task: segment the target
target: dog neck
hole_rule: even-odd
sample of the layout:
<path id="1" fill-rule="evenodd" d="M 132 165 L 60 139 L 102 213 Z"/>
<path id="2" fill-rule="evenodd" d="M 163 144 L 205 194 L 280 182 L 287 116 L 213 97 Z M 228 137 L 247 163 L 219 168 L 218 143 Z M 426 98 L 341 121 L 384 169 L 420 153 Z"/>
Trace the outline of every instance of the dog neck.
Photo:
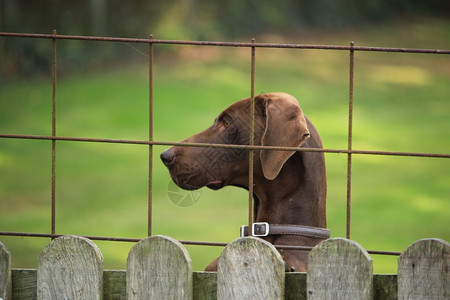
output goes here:
<path id="1" fill-rule="evenodd" d="M 291 162 L 285 166 L 275 180 L 268 180 L 264 178 L 256 178 L 254 189 L 255 210 L 254 220 L 257 222 L 266 222 L 276 224 L 290 224 L 326 228 L 326 219 L 325 196 L 321 191 L 326 190 L 320 185 L 325 183 L 317 182 L 317 174 L 312 170 L 305 171 L 307 167 L 304 162 L 311 159 L 311 153 L 306 153 L 298 152 L 290 158 Z M 317 185 L 314 189 L 310 185 Z M 289 190 L 284 187 L 291 187 Z"/>

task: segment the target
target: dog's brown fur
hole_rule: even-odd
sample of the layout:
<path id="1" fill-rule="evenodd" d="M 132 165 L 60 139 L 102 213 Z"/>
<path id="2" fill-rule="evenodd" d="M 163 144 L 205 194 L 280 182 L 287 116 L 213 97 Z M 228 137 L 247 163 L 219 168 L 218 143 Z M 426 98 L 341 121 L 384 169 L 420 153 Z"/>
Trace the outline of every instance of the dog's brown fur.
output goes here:
<path id="1" fill-rule="evenodd" d="M 315 152 L 276 151 L 263 150 L 254 152 L 254 222 L 266 222 L 274 224 L 294 224 L 326 228 L 326 182 L 325 161 L 323 153 Z M 216 190 L 228 185 L 242 187 L 248 189 L 249 167 L 248 150 L 198 147 L 177 147 L 168 149 L 160 155 L 163 161 L 169 169 L 172 179 L 181 188 L 191 190 L 206 186 Z M 293 96 L 283 93 L 271 93 L 255 96 L 255 132 L 254 139 L 255 145 L 322 148 L 322 144 L 319 134 L 311 122 L 304 115 L 297 101 Z M 249 145 L 249 134 L 250 98 L 246 98 L 231 105 L 217 117 L 211 127 L 184 140 L 184 142 Z M 293 245 L 314 246 L 323 240 L 314 238 L 293 235 L 266 236 L 264 239 L 275 245 Z M 307 251 L 279 250 L 287 264 L 289 270 L 306 271 Z M 217 259 L 207 267 L 207 271 L 217 270 Z"/>

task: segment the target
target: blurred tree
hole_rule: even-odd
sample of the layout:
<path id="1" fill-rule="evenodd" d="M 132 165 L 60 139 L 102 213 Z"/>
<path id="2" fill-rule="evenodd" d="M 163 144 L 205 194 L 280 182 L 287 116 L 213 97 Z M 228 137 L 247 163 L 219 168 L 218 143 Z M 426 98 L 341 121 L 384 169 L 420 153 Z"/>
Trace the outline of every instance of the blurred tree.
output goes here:
<path id="1" fill-rule="evenodd" d="M 151 32 L 158 38 L 167 39 L 225 39 L 248 38 L 269 32 L 280 35 L 289 34 L 312 28 L 327 28 L 336 29 L 348 27 L 368 25 L 400 18 L 414 18 L 418 16 L 434 16 L 447 17 L 450 10 L 450 1 L 442 0 L 333 0 L 282 0 L 278 1 L 264 0 L 235 0 L 221 1 L 199 0 L 156 0 L 152 1 L 140 0 L 131 1 L 109 0 L 91 0 L 69 1 L 45 0 L 38 1 L 26 0 L 0 0 L 0 31 L 10 32 L 49 33 L 56 27 L 59 34 L 135 37 L 147 38 Z M 34 74 L 43 69 L 47 70 L 50 63 L 49 51 L 50 43 L 36 48 L 35 42 L 25 39 L 10 39 L 0 38 L 0 78 L 18 75 Z M 71 49 L 65 51 L 71 55 L 67 66 L 81 67 L 91 62 L 85 58 L 90 57 L 100 62 L 104 59 L 105 53 L 86 55 L 84 46 L 72 42 Z M 124 53 L 117 52 L 106 55 L 108 59 L 117 58 Z"/>
<path id="2" fill-rule="evenodd" d="M 97 35 L 104 35 L 106 31 L 107 25 L 107 4 L 108 4 L 107 0 L 90 0 L 90 8 L 91 12 L 90 16 L 91 20 L 91 30 L 92 34 Z"/>

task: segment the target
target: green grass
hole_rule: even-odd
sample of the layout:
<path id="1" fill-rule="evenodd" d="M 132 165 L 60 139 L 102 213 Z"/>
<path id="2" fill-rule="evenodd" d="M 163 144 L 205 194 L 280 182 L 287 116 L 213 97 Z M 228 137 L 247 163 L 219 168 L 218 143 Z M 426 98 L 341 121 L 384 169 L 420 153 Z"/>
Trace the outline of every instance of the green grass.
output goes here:
<path id="1" fill-rule="evenodd" d="M 445 55 L 389 54 L 356 52 L 353 149 L 445 153 L 449 153 L 450 104 L 449 97 L 450 59 Z M 352 238 L 367 249 L 401 251 L 419 238 L 434 237 L 449 240 L 450 200 L 450 161 L 446 159 L 354 155 L 352 189 Z M 141 238 L 146 236 L 147 216 L 148 146 L 57 142 L 56 232 L 65 234 L 98 235 Z M 195 54 L 196 58 L 184 59 L 170 59 L 157 57 L 155 71 L 154 140 L 178 141 L 209 126 L 217 114 L 235 101 L 250 94 L 249 49 L 185 48 L 185 55 Z M 66 74 L 58 79 L 57 100 L 57 135 L 84 137 L 138 139 L 148 139 L 148 72 L 145 58 L 141 64 L 82 74 Z M 257 49 L 255 92 L 284 91 L 295 95 L 320 132 L 326 148 L 347 148 L 348 72 L 348 52 L 326 51 Z M 50 228 L 51 141 L 0 139 L 0 231 L 48 232 Z M 219 191 L 201 190 L 200 199 L 194 206 L 182 208 L 170 203 L 167 193 L 170 177 L 158 156 L 166 147 L 154 146 L 153 233 L 166 235 L 182 240 L 230 241 L 238 237 L 239 226 L 247 221 L 247 192 L 229 186 Z M 51 81 L 48 77 L 0 85 L 0 133 L 51 135 Z M 385 28 L 380 32 L 371 31 L 320 36 L 324 40 L 310 42 L 348 44 L 347 34 L 359 38 L 357 44 L 406 47 L 429 47 L 450 48 L 447 40 L 439 38 L 450 31 L 450 22 L 430 22 L 416 28 L 416 36 L 406 35 L 401 26 Z M 346 168 L 347 155 L 326 153 L 328 181 L 328 225 L 333 237 L 345 236 Z M 35 267 L 38 256 L 49 239 L 1 237 L 1 241 L 11 250 L 14 267 Z M 96 242 L 105 255 L 105 268 L 124 268 L 131 243 Z M 222 252 L 220 247 L 187 246 L 197 271 Z M 396 257 L 374 256 L 374 270 L 378 273 L 396 273 Z"/>

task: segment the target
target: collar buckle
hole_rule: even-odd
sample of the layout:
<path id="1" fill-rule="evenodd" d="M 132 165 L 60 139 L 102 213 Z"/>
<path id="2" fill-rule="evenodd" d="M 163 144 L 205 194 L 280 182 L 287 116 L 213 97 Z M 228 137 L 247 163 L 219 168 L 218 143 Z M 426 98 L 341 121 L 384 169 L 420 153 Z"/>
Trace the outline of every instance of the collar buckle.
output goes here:
<path id="1" fill-rule="evenodd" d="M 270 225 L 266 222 L 256 222 L 252 224 L 252 236 L 257 237 L 261 237 L 268 236 L 270 231 Z"/>

